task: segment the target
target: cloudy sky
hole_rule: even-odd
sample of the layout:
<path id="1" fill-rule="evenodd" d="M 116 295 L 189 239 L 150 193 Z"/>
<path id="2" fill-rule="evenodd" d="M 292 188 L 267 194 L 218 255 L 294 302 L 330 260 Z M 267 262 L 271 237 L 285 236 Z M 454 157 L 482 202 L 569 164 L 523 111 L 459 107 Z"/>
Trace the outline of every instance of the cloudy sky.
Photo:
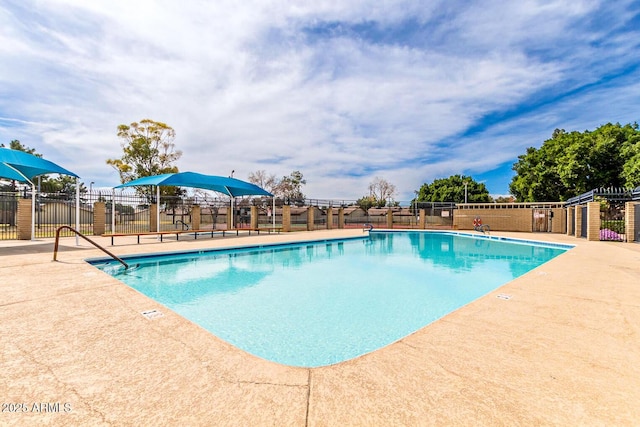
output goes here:
<path id="1" fill-rule="evenodd" d="M 311 198 L 356 199 L 367 193 L 368 184 L 377 176 L 397 185 L 396 200 L 409 200 L 421 184 L 454 174 L 465 174 L 485 183 L 493 195 L 507 194 L 514 161 L 530 146 L 538 147 L 558 128 L 582 131 L 610 122 L 632 123 L 640 119 L 640 4 L 637 0 L 403 1 L 185 0 L 181 1 L 119 0 L 0 0 L 0 143 L 16 139 L 100 188 L 119 184 L 118 174 L 104 161 L 122 156 L 121 142 L 116 135 L 117 126 L 146 118 L 167 123 L 176 130 L 175 146 L 184 153 L 177 164 L 180 170 L 234 176 L 245 180 L 251 171 L 263 170 L 280 177 L 299 169 L 308 181 L 302 191 Z"/>

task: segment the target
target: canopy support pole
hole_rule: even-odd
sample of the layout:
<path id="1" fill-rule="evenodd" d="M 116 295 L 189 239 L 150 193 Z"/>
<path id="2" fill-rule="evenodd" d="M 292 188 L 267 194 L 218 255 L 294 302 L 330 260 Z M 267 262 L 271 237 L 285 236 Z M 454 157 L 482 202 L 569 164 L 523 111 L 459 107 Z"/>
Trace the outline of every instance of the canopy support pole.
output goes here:
<path id="1" fill-rule="evenodd" d="M 234 218 L 235 214 L 234 209 L 234 198 L 235 197 L 231 196 L 231 205 L 230 203 L 231 209 L 231 218 L 230 229 L 233 229 L 234 227 Z"/>
<path id="2" fill-rule="evenodd" d="M 36 188 L 34 183 L 30 181 L 32 188 L 32 202 L 31 223 L 31 241 L 35 240 L 35 215 L 36 193 Z"/>
<path id="3" fill-rule="evenodd" d="M 156 210 L 157 224 L 156 231 L 160 233 L 160 187 L 158 184 L 156 187 Z M 160 241 L 161 237 L 159 234 L 157 237 L 158 241 L 159 239 Z"/>
<path id="4" fill-rule="evenodd" d="M 111 234 L 115 233 L 115 205 L 116 207 L 115 198 L 115 188 L 113 188 L 112 191 L 112 200 L 111 219 Z"/>
<path id="5" fill-rule="evenodd" d="M 76 177 L 76 226 L 76 230 L 80 230 L 80 184 L 79 177 Z M 76 246 L 79 246 L 79 238 L 78 233 L 75 233 Z"/>

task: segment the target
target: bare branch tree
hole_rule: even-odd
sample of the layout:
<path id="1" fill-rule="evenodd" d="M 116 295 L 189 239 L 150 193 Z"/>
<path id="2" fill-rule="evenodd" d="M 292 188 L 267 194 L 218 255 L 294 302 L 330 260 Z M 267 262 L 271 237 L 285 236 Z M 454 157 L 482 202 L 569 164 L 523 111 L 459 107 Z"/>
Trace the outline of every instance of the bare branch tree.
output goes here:
<path id="1" fill-rule="evenodd" d="M 258 170 L 258 171 L 250 173 L 248 177 L 248 181 L 274 194 L 279 185 L 279 182 L 274 174 L 268 175 L 265 170 Z"/>
<path id="2" fill-rule="evenodd" d="M 369 187 L 368 187 L 370 195 L 374 197 L 379 203 L 388 199 L 392 199 L 396 193 L 396 187 L 384 179 L 377 177 L 369 184 Z"/>

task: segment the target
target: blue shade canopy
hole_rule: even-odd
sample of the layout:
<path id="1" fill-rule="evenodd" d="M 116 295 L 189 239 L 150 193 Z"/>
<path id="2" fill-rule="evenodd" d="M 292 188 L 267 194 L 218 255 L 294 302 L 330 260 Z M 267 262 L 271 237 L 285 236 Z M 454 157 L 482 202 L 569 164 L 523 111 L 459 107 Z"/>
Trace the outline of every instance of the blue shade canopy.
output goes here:
<path id="1" fill-rule="evenodd" d="M 211 190 L 228 195 L 232 197 L 250 195 L 273 196 L 272 194 L 258 186 L 238 179 L 227 177 L 207 175 L 191 172 L 183 172 L 179 173 L 165 174 L 140 178 L 114 187 L 119 188 L 137 186 L 175 186 L 197 188 Z"/>
<path id="2" fill-rule="evenodd" d="M 0 147 L 0 178 L 4 178 L 24 182 L 32 181 L 36 176 L 54 173 L 66 175 L 74 177 L 78 177 L 77 175 L 65 169 L 50 161 L 40 158 L 28 153 L 3 147 Z"/>

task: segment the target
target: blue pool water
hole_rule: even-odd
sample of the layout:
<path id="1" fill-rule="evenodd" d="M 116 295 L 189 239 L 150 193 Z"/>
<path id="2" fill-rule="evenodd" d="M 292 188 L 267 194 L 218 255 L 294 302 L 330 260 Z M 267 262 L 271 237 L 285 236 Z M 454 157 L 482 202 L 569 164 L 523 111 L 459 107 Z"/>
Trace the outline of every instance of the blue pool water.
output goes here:
<path id="1" fill-rule="evenodd" d="M 128 258 L 127 263 L 140 265 L 126 272 L 119 264 L 106 260 L 91 260 L 93 264 L 135 289 L 164 305 L 230 343 L 254 355 L 286 365 L 312 367 L 327 365 L 353 358 L 377 349 L 400 339 L 568 250 L 559 244 L 546 246 L 446 233 L 424 232 L 372 232 L 369 237 L 336 241 L 309 242 L 300 244 L 257 247 L 231 250 L 217 250 Z"/>

